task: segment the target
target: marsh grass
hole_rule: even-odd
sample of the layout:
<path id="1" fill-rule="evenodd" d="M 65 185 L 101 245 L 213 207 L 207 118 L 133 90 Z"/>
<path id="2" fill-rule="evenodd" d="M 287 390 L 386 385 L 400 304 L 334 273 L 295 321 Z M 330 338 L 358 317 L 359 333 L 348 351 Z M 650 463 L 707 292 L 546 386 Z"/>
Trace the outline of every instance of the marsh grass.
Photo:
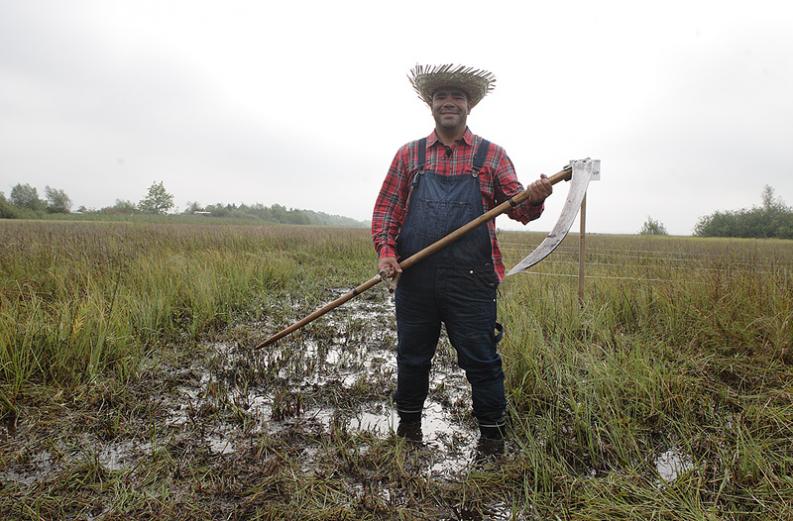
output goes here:
<path id="1" fill-rule="evenodd" d="M 278 374 L 316 370 L 334 349 L 346 371 L 366 370 L 347 350 L 367 341 L 381 347 L 390 340 L 364 319 L 316 323 L 289 340 L 304 353 L 266 362 L 251 352 L 223 360 L 207 354 L 206 340 L 220 339 L 250 346 L 329 298 L 328 288 L 348 288 L 370 276 L 375 262 L 366 230 L 212 224 L 1 222 L 0 237 L 0 398 L 8 452 L 0 465 L 22 465 L 44 449 L 63 464 L 30 486 L 1 485 L 0 509 L 19 519 L 76 517 L 166 519 L 791 519 L 793 508 L 793 243 L 784 241 L 598 236 L 588 238 L 587 291 L 583 306 L 577 305 L 577 237 L 571 236 L 554 255 L 526 274 L 507 279 L 500 288 L 500 320 L 508 329 L 502 347 L 510 403 L 512 452 L 500 464 L 474 468 L 450 480 L 435 479 L 422 470 L 422 456 L 396 438 L 349 431 L 343 412 L 380 401 L 392 385 L 390 372 L 300 391 Z M 215 435 L 219 418 L 248 434 L 232 454 L 215 454 L 191 438 L 168 439 L 160 399 L 184 385 L 195 386 L 202 399 L 190 403 L 188 425 L 200 440 Z M 96 451 L 74 453 L 62 444 L 88 431 L 103 440 L 144 439 L 153 449 L 132 467 L 108 468 Z M 273 390 L 272 419 L 293 425 L 286 435 L 255 431 L 248 390 Z M 508 265 L 518 261 L 543 237 L 539 234 L 504 233 L 500 236 Z M 314 402 L 335 411 L 326 428 L 306 415 Z M 673 479 L 664 479 L 657 466 L 663 453 L 681 460 Z M 12 435 L 16 423 L 40 437 L 27 445 Z M 453 352 L 441 349 L 435 364 L 454 365 Z M 198 377 L 204 360 L 211 373 L 208 380 Z M 300 462 L 313 454 L 311 471 Z"/>
<path id="2" fill-rule="evenodd" d="M 365 263 L 361 241 L 344 240 L 352 233 L 347 230 L 303 230 L 298 227 L 198 226 L 89 223 L 30 223 L 5 222 L 0 227 L 0 267 L 0 366 L 3 383 L 3 403 L 12 404 L 25 383 L 68 385 L 88 382 L 108 373 L 122 380 L 129 379 L 146 352 L 175 340 L 196 339 L 250 313 L 254 313 L 283 294 L 287 287 L 309 293 L 310 281 L 350 279 L 350 271 Z M 338 260 L 325 268 L 320 259 Z"/>
<path id="3" fill-rule="evenodd" d="M 617 259 L 632 248 L 640 253 L 632 261 L 589 264 L 588 294 L 584 308 L 576 309 L 576 280 L 561 276 L 574 267 L 571 250 L 542 265 L 540 270 L 553 276 L 534 275 L 503 286 L 502 308 L 512 329 L 503 347 L 514 408 L 527 415 L 521 420 L 529 439 L 542 439 L 546 449 L 541 476 L 555 475 L 556 480 L 540 479 L 531 490 L 549 495 L 559 491 L 590 498 L 572 518 L 634 518 L 659 516 L 680 519 L 723 517 L 770 519 L 790 516 L 793 466 L 789 441 L 793 432 L 791 372 L 793 341 L 793 288 L 790 278 L 793 244 L 782 242 L 621 238 L 593 238 L 591 258 L 603 257 L 604 250 L 614 248 Z M 652 458 L 672 446 L 693 458 L 692 469 L 675 483 L 647 487 L 654 479 Z"/>

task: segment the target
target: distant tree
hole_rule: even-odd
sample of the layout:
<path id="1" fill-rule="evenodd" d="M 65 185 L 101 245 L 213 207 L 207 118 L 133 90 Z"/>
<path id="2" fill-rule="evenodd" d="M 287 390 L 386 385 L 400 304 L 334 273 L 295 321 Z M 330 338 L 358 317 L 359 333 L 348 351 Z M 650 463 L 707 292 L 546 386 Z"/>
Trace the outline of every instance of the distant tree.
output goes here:
<path id="1" fill-rule="evenodd" d="M 207 205 L 203 210 L 210 212 L 211 216 L 216 217 L 226 217 L 230 215 L 224 204 L 218 202 L 218 203 Z"/>
<path id="2" fill-rule="evenodd" d="M 6 198 L 4 193 L 0 191 L 0 218 L 18 218 L 18 212 L 10 203 Z"/>
<path id="3" fill-rule="evenodd" d="M 668 234 L 663 224 L 659 221 L 657 221 L 648 216 L 640 231 L 640 235 L 668 235 Z"/>
<path id="4" fill-rule="evenodd" d="M 371 223 L 358 221 L 346 217 L 331 215 L 320 212 L 290 208 L 277 204 L 267 207 L 260 203 L 255 203 L 250 205 L 243 203 L 221 203 L 209 204 L 202 208 L 198 202 L 189 202 L 183 213 L 189 214 L 196 212 L 208 212 L 211 216 L 254 220 L 258 219 L 265 222 L 287 224 L 344 226 L 369 228 Z"/>
<path id="5" fill-rule="evenodd" d="M 72 202 L 64 190 L 56 189 L 47 186 L 45 188 L 45 193 L 47 201 L 47 211 L 51 213 L 67 213 L 71 210 Z"/>
<path id="6" fill-rule="evenodd" d="M 732 211 L 718 211 L 710 215 L 702 217 L 697 222 L 694 232 L 697 236 L 764 238 L 782 238 L 793 239 L 793 208 L 788 208 L 781 199 L 775 196 L 774 189 L 766 184 L 761 194 L 761 200 L 762 206 Z"/>
<path id="7" fill-rule="evenodd" d="M 134 214 L 138 212 L 138 208 L 136 204 L 128 200 L 116 199 L 114 205 L 110 207 L 105 207 L 98 211 L 101 213 L 108 214 L 114 214 L 125 215 Z"/>
<path id="8" fill-rule="evenodd" d="M 11 189 L 10 198 L 12 204 L 20 208 L 24 208 L 32 210 L 43 210 L 46 203 L 39 198 L 36 188 L 28 184 L 17 184 Z"/>
<path id="9" fill-rule="evenodd" d="M 784 210 L 785 206 L 783 201 L 775 196 L 774 188 L 769 185 L 765 185 L 762 192 L 761 196 L 762 204 L 763 208 L 767 210 Z"/>
<path id="10" fill-rule="evenodd" d="M 138 209 L 145 213 L 161 214 L 165 213 L 170 209 L 174 207 L 174 199 L 173 195 L 167 192 L 161 180 L 159 183 L 154 182 L 149 188 L 146 197 L 138 203 Z"/>
<path id="11" fill-rule="evenodd" d="M 211 214 L 212 209 L 212 205 L 210 205 L 205 208 L 197 201 L 187 201 L 187 206 L 185 206 L 184 213 L 187 215 L 192 215 L 197 212 L 202 213 L 210 212 Z"/>
<path id="12" fill-rule="evenodd" d="M 270 212 L 272 217 L 275 222 L 282 223 L 288 223 L 288 212 L 287 208 L 281 205 L 277 204 L 272 204 Z"/>

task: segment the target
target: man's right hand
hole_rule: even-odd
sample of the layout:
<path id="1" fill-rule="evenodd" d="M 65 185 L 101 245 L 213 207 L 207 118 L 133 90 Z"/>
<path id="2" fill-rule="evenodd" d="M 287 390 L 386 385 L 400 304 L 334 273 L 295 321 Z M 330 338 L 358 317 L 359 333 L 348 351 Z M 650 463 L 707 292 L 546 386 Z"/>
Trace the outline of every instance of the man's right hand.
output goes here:
<path id="1" fill-rule="evenodd" d="M 394 279 L 399 276 L 402 272 L 402 270 L 396 258 L 394 257 L 383 257 L 379 259 L 378 266 L 378 272 L 383 276 L 390 279 Z"/>
<path id="2" fill-rule="evenodd" d="M 538 206 L 542 204 L 548 196 L 550 196 L 553 191 L 553 186 L 547 177 L 543 173 L 540 178 L 529 185 L 528 189 L 530 190 L 529 202 L 534 206 Z"/>

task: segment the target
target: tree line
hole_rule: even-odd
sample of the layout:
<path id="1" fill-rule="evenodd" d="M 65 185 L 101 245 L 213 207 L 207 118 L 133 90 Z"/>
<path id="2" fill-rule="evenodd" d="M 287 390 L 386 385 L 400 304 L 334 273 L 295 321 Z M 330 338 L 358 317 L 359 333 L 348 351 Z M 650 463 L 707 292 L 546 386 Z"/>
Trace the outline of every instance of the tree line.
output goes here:
<path id="1" fill-rule="evenodd" d="M 777 238 L 793 239 L 793 208 L 786 206 L 783 200 L 775 195 L 774 189 L 768 185 L 763 188 L 761 206 L 731 211 L 718 211 L 699 219 L 694 230 L 694 236 L 715 237 Z M 270 223 L 345 226 L 367 226 L 364 222 L 341 216 L 306 210 L 293 209 L 277 204 L 267 206 L 257 203 L 252 205 L 228 203 L 217 203 L 204 206 L 197 202 L 189 202 L 183 214 L 205 215 L 209 216 L 261 220 Z M 46 213 L 55 214 L 71 213 L 72 201 L 64 190 L 45 186 L 44 198 L 40 197 L 36 188 L 28 184 L 17 184 L 12 189 L 8 198 L 0 191 L 0 218 L 40 218 Z M 114 205 L 97 209 L 79 207 L 76 213 L 87 214 L 126 215 L 141 214 L 164 214 L 175 207 L 174 196 L 167 191 L 162 181 L 152 183 L 145 196 L 137 203 L 127 200 L 117 199 Z M 639 233 L 643 235 L 667 235 L 664 224 L 648 216 Z"/>
<path id="2" fill-rule="evenodd" d="M 793 208 L 786 206 L 783 200 L 775 195 L 774 189 L 767 185 L 763 189 L 761 206 L 731 211 L 718 211 L 710 215 L 700 218 L 695 227 L 694 235 L 698 236 L 721 237 L 770 238 L 793 239 Z"/>
<path id="3" fill-rule="evenodd" d="M 774 189 L 767 184 L 762 191 L 762 206 L 730 211 L 718 211 L 714 213 L 700 218 L 695 226 L 694 235 L 702 237 L 778 238 L 785 239 L 793 239 L 793 208 L 786 206 L 783 200 L 775 195 Z M 642 235 L 667 235 L 667 231 L 661 222 L 649 216 L 638 233 Z"/>
<path id="4" fill-rule="evenodd" d="M 81 206 L 73 213 L 71 200 L 64 190 L 45 187 L 45 198 L 40 198 L 37 189 L 28 184 L 18 184 L 13 187 L 8 198 L 0 191 L 0 218 L 39 218 L 47 214 L 66 214 L 70 213 L 104 215 L 166 214 L 175 207 L 173 195 L 166 190 L 162 181 L 152 183 L 143 199 L 136 203 L 129 200 L 117 199 L 114 205 L 96 209 Z M 257 203 L 252 205 L 227 203 L 217 203 L 204 206 L 197 202 L 189 202 L 182 214 L 260 220 L 271 223 L 288 224 L 322 225 L 355 227 L 366 226 L 366 223 L 346 217 L 308 210 L 288 208 L 278 204 L 267 206 Z"/>
<path id="5" fill-rule="evenodd" d="M 12 188 L 10 195 L 10 199 L 7 200 L 4 193 L 0 191 L 0 217 L 5 218 L 14 218 L 23 216 L 27 213 L 33 212 L 66 213 L 70 211 L 72 204 L 71 200 L 63 190 L 52 188 L 49 186 L 45 186 L 45 199 L 41 199 L 36 188 L 28 184 L 18 184 Z"/>

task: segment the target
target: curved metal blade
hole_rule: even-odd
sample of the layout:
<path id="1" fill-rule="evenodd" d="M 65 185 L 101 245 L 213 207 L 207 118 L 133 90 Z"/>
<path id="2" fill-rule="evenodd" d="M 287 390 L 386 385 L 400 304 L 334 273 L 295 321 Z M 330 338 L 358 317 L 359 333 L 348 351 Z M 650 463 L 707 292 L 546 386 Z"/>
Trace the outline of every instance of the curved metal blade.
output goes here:
<path id="1" fill-rule="evenodd" d="M 554 251 L 567 234 L 578 212 L 590 181 L 593 177 L 599 175 L 599 160 L 584 159 L 572 161 L 573 170 L 570 187 L 565 204 L 560 217 L 553 229 L 539 245 L 527 256 L 508 272 L 507 276 L 519 273 L 538 263 Z"/>

